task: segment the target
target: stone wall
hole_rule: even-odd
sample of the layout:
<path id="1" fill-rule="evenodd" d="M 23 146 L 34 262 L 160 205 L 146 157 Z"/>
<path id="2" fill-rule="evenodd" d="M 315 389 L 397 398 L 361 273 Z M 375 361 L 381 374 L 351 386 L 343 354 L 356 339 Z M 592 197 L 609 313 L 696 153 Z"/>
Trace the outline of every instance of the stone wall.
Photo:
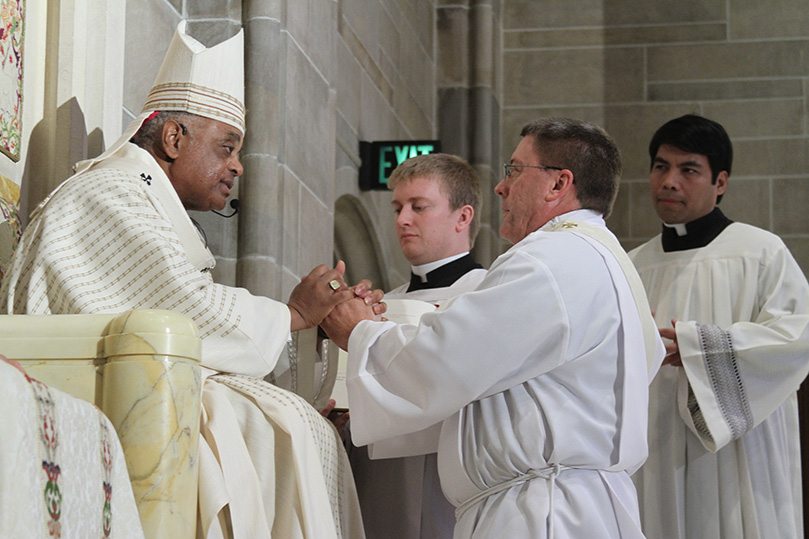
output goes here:
<path id="1" fill-rule="evenodd" d="M 805 0 L 695 0 L 623 1 L 583 0 L 574 4 L 561 0 L 544 1 L 541 10 L 535 0 L 503 0 L 503 154 L 507 159 L 516 144 L 520 126 L 534 117 L 554 115 L 576 116 L 602 125 L 616 138 L 625 159 L 623 181 L 613 217 L 607 222 L 627 247 L 633 247 L 657 233 L 661 227 L 650 202 L 646 178 L 650 164 L 646 146 L 656 128 L 669 119 L 687 113 L 697 113 L 723 123 L 734 143 L 735 157 L 730 186 L 720 206 L 730 218 L 772 230 L 783 238 L 805 270 L 809 270 L 809 71 L 809 3 Z"/>

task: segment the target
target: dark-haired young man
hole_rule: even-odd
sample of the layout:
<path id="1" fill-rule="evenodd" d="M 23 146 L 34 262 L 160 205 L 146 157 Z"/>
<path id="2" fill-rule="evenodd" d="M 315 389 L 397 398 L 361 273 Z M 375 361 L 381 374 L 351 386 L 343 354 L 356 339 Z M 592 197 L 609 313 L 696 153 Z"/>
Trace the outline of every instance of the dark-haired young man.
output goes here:
<path id="1" fill-rule="evenodd" d="M 667 122 L 655 133 L 649 147 L 651 200 L 663 223 L 663 233 L 630 253 L 643 281 L 663 339 L 668 339 L 666 360 L 650 389 L 649 460 L 633 478 L 638 489 L 644 533 L 651 539 L 674 538 L 803 538 L 798 418 L 796 390 L 809 371 L 809 287 L 803 273 L 780 238 L 764 230 L 729 220 L 716 206 L 728 187 L 732 161 L 732 144 L 722 125 L 699 116 L 687 115 Z"/>

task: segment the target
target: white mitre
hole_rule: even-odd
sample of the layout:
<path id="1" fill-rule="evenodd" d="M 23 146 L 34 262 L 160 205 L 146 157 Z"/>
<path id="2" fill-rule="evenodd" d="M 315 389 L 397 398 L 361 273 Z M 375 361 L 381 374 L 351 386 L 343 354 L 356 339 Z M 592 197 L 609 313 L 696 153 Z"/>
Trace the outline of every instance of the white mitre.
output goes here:
<path id="1" fill-rule="evenodd" d="M 243 40 L 243 29 L 231 38 L 211 48 L 206 47 L 185 33 L 186 21 L 180 21 L 142 112 L 165 111 L 182 111 L 221 121 L 235 127 L 245 133 Z"/>
<path id="2" fill-rule="evenodd" d="M 151 115 L 158 111 L 181 111 L 220 121 L 236 128 L 243 134 L 245 133 L 244 80 L 244 40 L 242 28 L 235 36 L 208 49 L 195 39 L 185 33 L 186 21 L 181 21 L 178 25 L 155 81 L 140 115 L 131 122 L 119 139 L 97 158 L 80 162 L 74 169 L 79 173 L 112 155 L 131 139 Z"/>

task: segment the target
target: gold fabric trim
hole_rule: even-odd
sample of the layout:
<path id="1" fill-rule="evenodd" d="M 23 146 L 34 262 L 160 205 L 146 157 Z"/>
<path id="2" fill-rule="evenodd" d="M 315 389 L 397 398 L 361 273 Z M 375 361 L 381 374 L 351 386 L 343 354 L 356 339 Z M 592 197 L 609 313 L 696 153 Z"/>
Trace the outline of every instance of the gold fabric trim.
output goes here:
<path id="1" fill-rule="evenodd" d="M 228 94 L 210 88 L 189 83 L 167 83 L 152 87 L 142 111 L 161 110 L 179 110 L 218 120 L 235 126 L 245 133 L 245 107 L 239 100 Z"/>

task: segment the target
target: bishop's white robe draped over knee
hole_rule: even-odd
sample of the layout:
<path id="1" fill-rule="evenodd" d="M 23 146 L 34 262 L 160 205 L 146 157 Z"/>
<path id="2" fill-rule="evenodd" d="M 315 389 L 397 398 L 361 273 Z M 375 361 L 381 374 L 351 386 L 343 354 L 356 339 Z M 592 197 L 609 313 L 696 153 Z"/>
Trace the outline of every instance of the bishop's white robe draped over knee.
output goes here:
<path id="1" fill-rule="evenodd" d="M 0 363 L 0 393 L 4 402 L 0 419 L 0 536 L 5 538 L 86 537 L 105 537 L 105 531 L 113 538 L 143 539 L 143 533 L 126 466 L 125 458 L 114 429 L 107 417 L 91 404 L 58 391 L 29 377 L 3 359 Z"/>
<path id="2" fill-rule="evenodd" d="M 586 209 L 562 215 L 522 240 L 494 262 L 478 289 L 455 298 L 442 312 L 423 314 L 419 326 L 362 321 L 350 335 L 347 382 L 352 411 L 352 433 L 357 443 L 371 443 L 443 422 L 437 462 L 444 494 L 458 509 L 455 538 L 507 537 L 541 539 L 547 537 L 642 538 L 635 491 L 629 476 L 645 460 L 648 385 L 647 360 L 640 318 L 651 314 L 639 311 L 624 274 L 612 253 L 594 239 L 564 227 L 570 219 L 606 229 L 600 216 Z M 656 361 L 663 359 L 662 343 L 652 327 L 651 336 Z"/>
<path id="3" fill-rule="evenodd" d="M 630 253 L 645 285 L 659 327 L 670 327 L 673 318 L 684 368 L 662 367 L 650 389 L 649 459 L 636 476 L 644 531 L 650 539 L 714 538 L 719 539 L 803 538 L 798 413 L 796 391 L 809 371 L 809 288 L 803 273 L 781 240 L 773 234 L 745 224 L 732 223 L 705 247 L 664 253 L 659 235 Z"/>
<path id="4" fill-rule="evenodd" d="M 414 538 L 435 539 L 452 536 L 455 520 L 452 507 L 441 492 L 437 466 L 438 443 L 441 425 L 437 424 L 422 431 L 381 441 L 366 448 L 353 447 L 349 455 L 360 501 L 368 539 L 397 538 Z M 450 286 L 423 289 L 407 292 L 409 282 L 385 294 L 385 299 L 408 299 L 424 301 L 439 306 L 454 296 L 473 290 L 478 286 L 486 274 L 485 269 L 473 269 L 462 276 Z"/>
<path id="5" fill-rule="evenodd" d="M 234 537 L 320 537 L 362 536 L 358 504 L 345 453 L 335 430 L 299 397 L 257 380 L 227 374 L 262 377 L 272 369 L 289 336 L 290 316 L 287 306 L 241 289 L 214 284 L 209 272 L 215 263 L 165 174 L 149 153 L 132 144 L 125 144 L 113 155 L 65 181 L 34 214 L 21 240 L 0 293 L 3 312 L 35 314 L 114 313 L 140 308 L 168 309 L 193 317 L 203 341 L 202 362 L 204 375 L 200 459 L 200 520 L 203 534 L 228 534 L 227 524 L 219 526 L 227 503 Z M 279 463 L 289 463 L 280 482 Z"/>

